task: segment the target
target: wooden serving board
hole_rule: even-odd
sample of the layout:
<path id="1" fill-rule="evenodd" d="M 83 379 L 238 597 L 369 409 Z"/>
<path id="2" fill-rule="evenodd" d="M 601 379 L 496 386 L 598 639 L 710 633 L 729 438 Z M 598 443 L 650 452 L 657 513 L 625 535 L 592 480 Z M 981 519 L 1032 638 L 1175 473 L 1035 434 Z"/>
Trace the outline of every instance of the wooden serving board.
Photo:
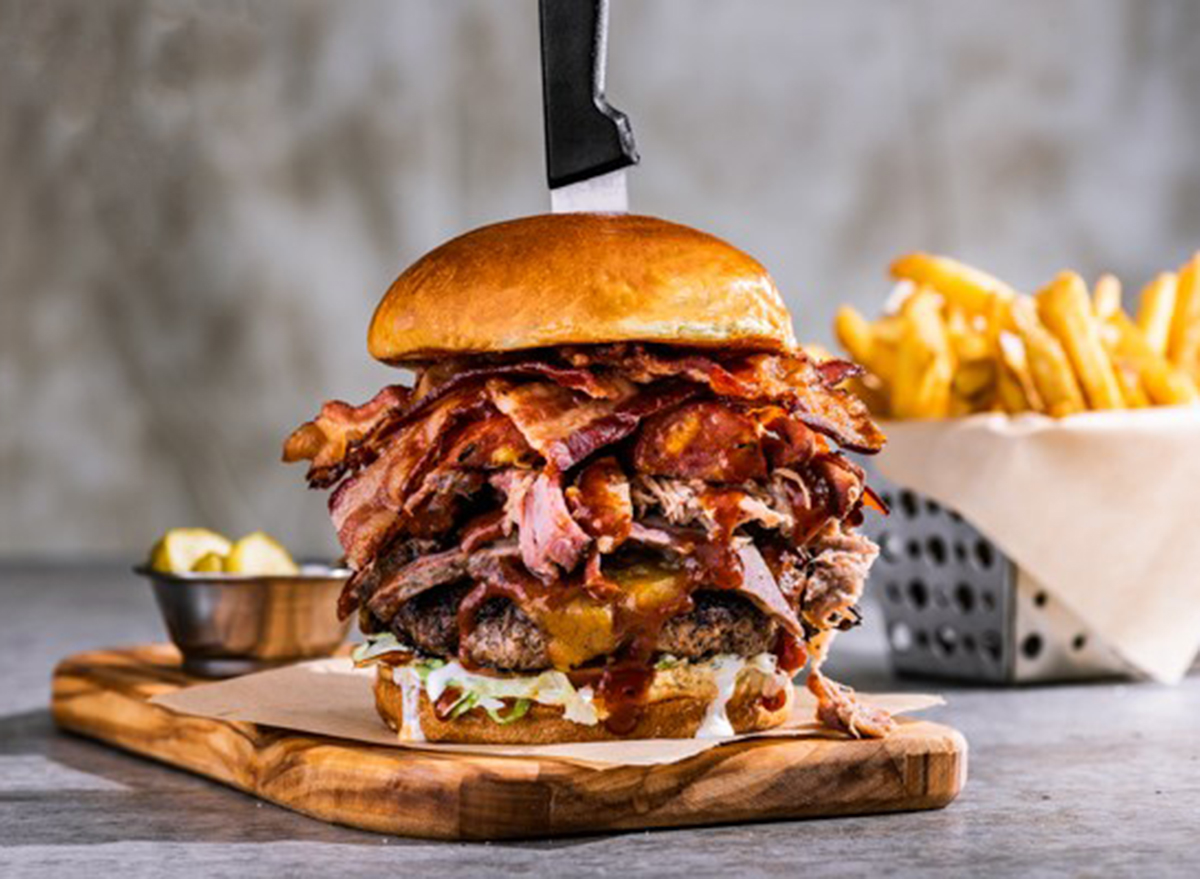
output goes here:
<path id="1" fill-rule="evenodd" d="M 54 672 L 52 710 L 59 727 L 210 778 L 279 805 L 322 820 L 383 833 L 443 839 L 496 839 L 942 808 L 954 799 L 966 781 L 967 741 L 954 729 L 924 721 L 902 720 L 897 731 L 885 740 L 803 737 L 746 740 L 720 745 L 677 763 L 635 766 L 588 764 L 559 759 L 458 754 L 376 746 L 255 725 L 182 715 L 149 702 L 149 698 L 199 682 L 181 671 L 178 652 L 167 644 L 81 653 L 63 660 Z"/>

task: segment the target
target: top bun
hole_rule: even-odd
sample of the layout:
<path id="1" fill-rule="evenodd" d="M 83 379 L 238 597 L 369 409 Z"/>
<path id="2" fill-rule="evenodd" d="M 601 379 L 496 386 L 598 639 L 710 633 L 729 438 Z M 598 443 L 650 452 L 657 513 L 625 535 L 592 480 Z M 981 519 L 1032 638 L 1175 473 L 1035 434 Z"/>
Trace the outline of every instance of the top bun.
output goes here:
<path id="1" fill-rule="evenodd" d="M 376 310 L 369 329 L 368 346 L 371 356 L 393 365 L 455 355 L 503 352 L 547 346 L 592 344 L 639 341 L 696 346 L 728 346 L 776 350 L 795 346 L 790 316 L 765 268 L 750 256 L 715 237 L 688 227 L 648 216 L 582 213 L 534 216 L 482 227 L 445 243 L 418 260 L 394 282 Z"/>

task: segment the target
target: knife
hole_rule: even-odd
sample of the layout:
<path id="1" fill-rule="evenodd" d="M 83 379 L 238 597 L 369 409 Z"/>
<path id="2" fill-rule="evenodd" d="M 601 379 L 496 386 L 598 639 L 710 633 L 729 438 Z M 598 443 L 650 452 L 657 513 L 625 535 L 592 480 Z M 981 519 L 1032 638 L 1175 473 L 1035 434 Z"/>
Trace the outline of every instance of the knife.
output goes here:
<path id="1" fill-rule="evenodd" d="M 590 212 L 627 212 L 626 169 L 639 161 L 628 116 L 608 104 L 605 94 L 605 68 L 607 45 L 608 0 L 539 0 L 545 142 L 548 180 L 553 213 Z"/>

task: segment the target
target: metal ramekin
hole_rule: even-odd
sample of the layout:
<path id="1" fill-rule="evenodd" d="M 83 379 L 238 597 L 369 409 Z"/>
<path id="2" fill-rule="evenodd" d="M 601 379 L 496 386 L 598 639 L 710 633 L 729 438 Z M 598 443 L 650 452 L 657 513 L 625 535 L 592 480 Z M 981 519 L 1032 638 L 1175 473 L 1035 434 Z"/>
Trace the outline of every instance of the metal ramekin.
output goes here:
<path id="1" fill-rule="evenodd" d="M 183 654 L 183 666 L 186 672 L 206 677 L 227 677 L 332 654 L 345 640 L 351 620 L 339 621 L 336 610 L 338 597 L 351 571 L 322 565 L 304 565 L 296 576 L 252 576 L 200 573 L 175 575 L 139 566 L 134 571 L 149 579 L 171 639 Z"/>

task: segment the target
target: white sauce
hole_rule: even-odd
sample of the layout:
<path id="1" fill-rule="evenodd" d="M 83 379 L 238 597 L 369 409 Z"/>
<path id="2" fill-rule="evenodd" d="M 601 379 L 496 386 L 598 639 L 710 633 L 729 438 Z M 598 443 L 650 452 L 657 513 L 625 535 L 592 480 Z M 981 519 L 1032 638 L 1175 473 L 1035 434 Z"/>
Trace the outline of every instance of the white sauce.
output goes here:
<path id="1" fill-rule="evenodd" d="M 399 678 L 398 682 L 402 690 L 402 728 L 400 732 L 401 739 L 409 741 L 426 741 L 421 726 L 419 708 L 420 703 L 421 683 L 418 673 L 412 667 L 403 667 L 398 670 Z M 393 670 L 394 676 L 397 671 Z"/>
<path id="2" fill-rule="evenodd" d="M 727 707 L 736 690 L 738 682 L 744 672 L 752 669 L 772 677 L 777 673 L 776 660 L 773 654 L 763 653 L 747 659 L 732 655 L 718 656 L 706 663 L 717 691 L 694 738 L 718 738 L 734 736 L 735 732 L 727 714 Z"/>
<path id="3" fill-rule="evenodd" d="M 713 659 L 710 664 L 712 677 L 717 691 L 715 696 L 709 705 L 705 716 L 695 735 L 696 738 L 712 738 L 734 736 L 734 730 L 727 714 L 727 706 L 735 691 L 738 678 L 745 665 L 744 661 L 739 657 L 731 656 L 722 656 Z"/>
<path id="4" fill-rule="evenodd" d="M 594 702 L 594 692 L 592 687 L 588 686 L 577 691 L 577 698 L 569 702 L 565 707 L 563 718 L 566 720 L 587 725 L 595 725 L 598 721 L 598 716 Z"/>

